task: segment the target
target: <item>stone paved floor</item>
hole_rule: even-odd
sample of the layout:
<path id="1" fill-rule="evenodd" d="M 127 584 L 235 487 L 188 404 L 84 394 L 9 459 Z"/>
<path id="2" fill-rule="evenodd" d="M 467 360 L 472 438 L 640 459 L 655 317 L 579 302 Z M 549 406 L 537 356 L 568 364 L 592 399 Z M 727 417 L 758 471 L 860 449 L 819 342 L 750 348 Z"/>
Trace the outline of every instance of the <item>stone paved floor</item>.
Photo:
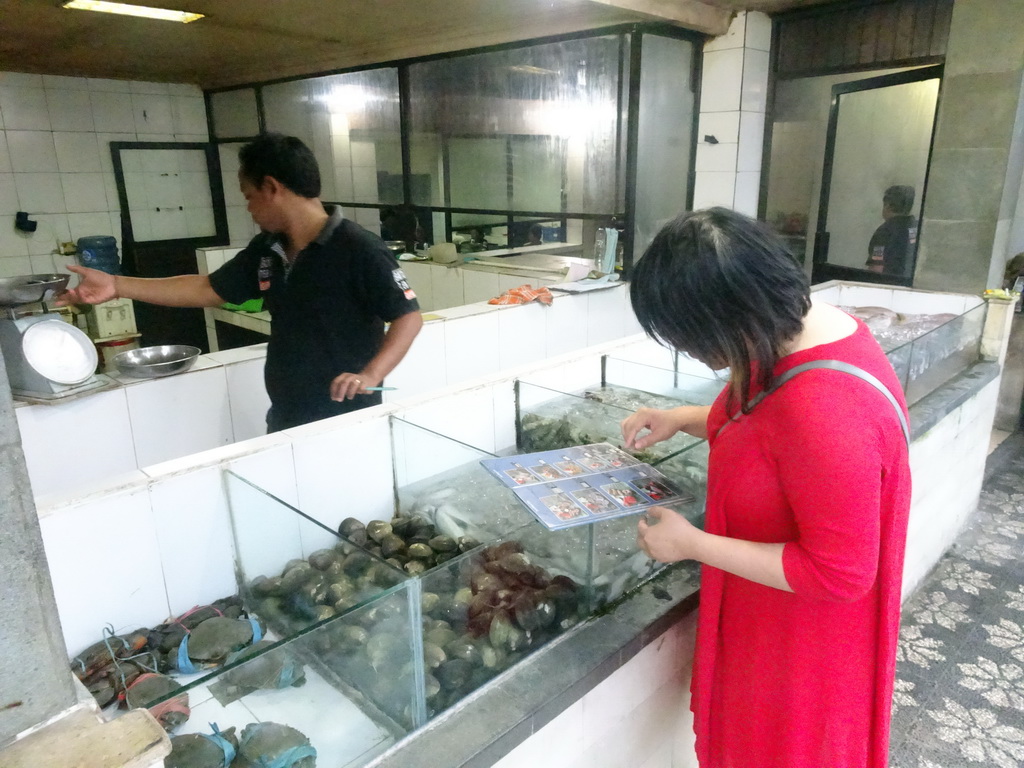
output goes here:
<path id="1" fill-rule="evenodd" d="M 967 529 L 903 609 L 893 710 L 890 768 L 1016 768 L 1024 765 L 1024 437 L 1018 432 L 1005 440 L 990 456 L 978 512 Z"/>

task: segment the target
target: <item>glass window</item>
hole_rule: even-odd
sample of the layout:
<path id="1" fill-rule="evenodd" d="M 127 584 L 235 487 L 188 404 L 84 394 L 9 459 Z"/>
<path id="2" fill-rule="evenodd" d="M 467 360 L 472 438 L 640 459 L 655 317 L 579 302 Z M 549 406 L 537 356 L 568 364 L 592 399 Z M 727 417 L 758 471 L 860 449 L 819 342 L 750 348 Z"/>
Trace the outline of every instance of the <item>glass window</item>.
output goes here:
<path id="1" fill-rule="evenodd" d="M 410 142 L 413 173 L 424 177 L 413 189 L 413 203 L 427 206 L 550 212 L 612 213 L 622 208 L 622 195 L 616 172 L 617 161 L 620 36 L 601 36 L 425 62 L 409 66 L 410 98 Z"/>
<path id="2" fill-rule="evenodd" d="M 453 137 L 448 140 L 451 207 L 462 207 L 505 210 L 509 209 L 507 143 L 505 137 Z"/>
<path id="3" fill-rule="evenodd" d="M 873 76 L 894 74 L 904 70 L 878 70 L 868 73 L 860 72 L 837 75 L 779 80 L 775 87 L 765 218 L 787 242 L 790 248 L 799 259 L 809 262 L 814 251 L 815 224 L 817 220 L 833 86 Z M 880 193 L 871 195 L 870 210 L 874 214 L 880 207 Z M 857 249 L 858 266 L 863 265 L 866 246 Z M 894 125 L 899 129 L 903 122 L 903 115 Z M 869 153 L 865 158 L 875 160 Z"/>
<path id="4" fill-rule="evenodd" d="M 397 69 L 385 68 L 322 77 L 267 86 L 262 90 L 268 130 L 298 136 L 314 151 L 321 170 L 323 199 L 345 203 L 394 204 L 403 202 L 398 76 Z"/>
<path id="5" fill-rule="evenodd" d="M 240 89 L 211 94 L 210 101 L 213 118 L 214 134 L 216 138 L 250 137 L 259 134 L 259 126 L 255 90 L 251 88 Z"/>
<path id="6" fill-rule="evenodd" d="M 641 73 L 638 127 L 634 252 L 634 259 L 639 256 L 664 224 L 686 209 L 691 158 L 694 105 L 694 95 L 692 87 L 693 46 L 692 42 L 645 34 L 642 41 Z"/>

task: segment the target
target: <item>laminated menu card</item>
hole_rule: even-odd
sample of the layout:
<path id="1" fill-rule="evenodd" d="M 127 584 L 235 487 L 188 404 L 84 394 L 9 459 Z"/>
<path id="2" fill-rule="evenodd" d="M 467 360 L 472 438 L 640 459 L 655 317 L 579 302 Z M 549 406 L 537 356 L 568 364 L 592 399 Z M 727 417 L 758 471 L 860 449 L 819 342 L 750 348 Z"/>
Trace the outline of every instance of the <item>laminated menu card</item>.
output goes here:
<path id="1" fill-rule="evenodd" d="M 642 463 L 626 452 L 608 443 L 599 443 L 499 458 L 482 460 L 481 464 L 512 491 L 521 502 L 549 529 L 558 529 L 632 514 L 657 505 L 692 501 L 694 497 L 681 489 L 650 465 Z"/>

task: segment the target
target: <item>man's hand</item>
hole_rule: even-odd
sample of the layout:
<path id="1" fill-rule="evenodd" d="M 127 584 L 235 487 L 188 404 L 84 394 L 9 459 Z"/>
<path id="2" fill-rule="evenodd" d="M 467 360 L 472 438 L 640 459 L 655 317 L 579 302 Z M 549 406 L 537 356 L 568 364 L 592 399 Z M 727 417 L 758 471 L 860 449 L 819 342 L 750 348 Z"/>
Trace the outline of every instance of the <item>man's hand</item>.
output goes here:
<path id="1" fill-rule="evenodd" d="M 656 506 L 648 509 L 638 524 L 637 542 L 640 549 L 649 557 L 660 562 L 669 563 L 690 559 L 695 559 L 696 539 L 704 535 L 702 531 L 694 526 L 681 515 L 669 508 Z"/>
<path id="2" fill-rule="evenodd" d="M 75 288 L 67 290 L 58 296 L 54 303 L 58 306 L 64 306 L 70 304 L 98 304 L 118 298 L 116 287 L 116 279 L 114 275 L 98 270 L 72 265 L 67 265 L 68 270 L 80 276 L 79 284 Z"/>
<path id="3" fill-rule="evenodd" d="M 337 401 L 351 400 L 357 395 L 369 394 L 365 387 L 375 387 L 380 385 L 380 381 L 369 374 L 363 373 L 351 373 L 347 372 L 341 374 L 331 381 L 330 394 L 332 400 Z"/>

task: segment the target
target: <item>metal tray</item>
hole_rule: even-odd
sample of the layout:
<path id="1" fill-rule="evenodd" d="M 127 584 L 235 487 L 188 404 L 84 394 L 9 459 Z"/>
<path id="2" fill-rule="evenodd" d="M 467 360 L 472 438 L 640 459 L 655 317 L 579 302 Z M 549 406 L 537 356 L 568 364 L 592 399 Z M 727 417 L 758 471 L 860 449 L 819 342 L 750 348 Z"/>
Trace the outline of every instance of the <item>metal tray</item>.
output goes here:
<path id="1" fill-rule="evenodd" d="M 138 378 L 153 378 L 181 373 L 190 369 L 202 351 L 197 347 L 185 345 L 159 345 L 130 350 L 118 354 L 112 359 L 119 372 L 125 375 Z"/>
<path id="2" fill-rule="evenodd" d="M 15 306 L 53 299 L 65 289 L 70 279 L 70 275 L 50 274 L 35 274 L 23 276 L 0 278 L 0 306 Z"/>

